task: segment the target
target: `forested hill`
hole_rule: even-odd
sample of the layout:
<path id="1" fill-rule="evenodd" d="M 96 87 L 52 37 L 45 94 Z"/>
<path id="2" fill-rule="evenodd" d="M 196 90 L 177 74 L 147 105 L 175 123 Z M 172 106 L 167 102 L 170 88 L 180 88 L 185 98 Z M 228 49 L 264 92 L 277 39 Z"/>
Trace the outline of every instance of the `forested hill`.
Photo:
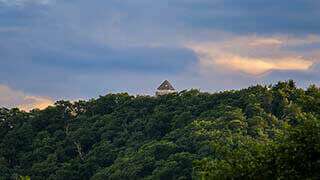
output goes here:
<path id="1" fill-rule="evenodd" d="M 257 179 L 320 179 L 320 89 L 314 85 L 305 90 L 297 88 L 292 80 L 267 87 L 259 85 L 240 90 L 228 91 L 211 94 L 194 90 L 186 91 L 159 97 L 139 96 L 135 97 L 127 94 L 110 94 L 88 101 L 81 101 L 74 103 L 66 101 L 58 101 L 54 107 L 50 107 L 44 110 L 34 110 L 28 113 L 13 109 L 0 109 L 0 179 L 15 179 L 32 177 L 30 179 L 120 179 L 165 179 L 242 179 L 246 178 Z"/>

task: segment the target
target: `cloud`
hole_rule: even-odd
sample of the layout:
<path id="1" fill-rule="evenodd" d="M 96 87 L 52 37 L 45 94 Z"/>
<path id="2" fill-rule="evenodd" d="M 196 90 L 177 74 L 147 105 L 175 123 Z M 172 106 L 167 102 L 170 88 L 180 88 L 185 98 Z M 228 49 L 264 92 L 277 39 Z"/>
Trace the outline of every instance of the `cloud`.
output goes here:
<path id="1" fill-rule="evenodd" d="M 251 46 L 275 46 L 279 47 L 284 46 L 299 46 L 316 44 L 320 44 L 320 36 L 318 35 L 312 34 L 308 34 L 308 35 L 297 37 L 290 35 L 279 35 L 268 37 L 248 36 L 246 36 L 240 39 L 240 43 L 246 43 Z"/>
<path id="2" fill-rule="evenodd" d="M 26 30 L 26 28 L 20 27 L 0 27 L 0 33 L 5 33 L 16 32 L 20 32 Z"/>
<path id="3" fill-rule="evenodd" d="M 252 46 L 276 46 L 281 45 L 284 43 L 280 40 L 275 38 L 260 38 L 256 39 L 250 42 L 249 44 Z"/>
<path id="4" fill-rule="evenodd" d="M 29 4 L 47 5 L 53 1 L 51 0 L 0 0 L 0 5 L 3 4 L 9 6 L 23 6 Z"/>
<path id="5" fill-rule="evenodd" d="M 258 76 L 274 70 L 287 71 L 287 70 L 304 71 L 309 70 L 315 62 L 312 60 L 290 51 L 290 46 L 302 45 L 312 43 L 316 43 L 319 37 L 313 36 L 309 36 L 305 39 L 301 38 L 297 38 L 286 40 L 286 42 L 284 36 L 274 37 L 241 36 L 218 42 L 201 43 L 190 43 L 186 45 L 188 47 L 198 54 L 198 56 L 200 63 L 205 70 L 210 70 L 222 68 L 237 72 L 243 72 L 250 75 Z"/>
<path id="6" fill-rule="evenodd" d="M 21 109 L 22 110 L 29 111 L 33 109 L 44 109 L 54 103 L 50 98 L 45 97 L 35 96 L 29 95 L 21 91 L 11 89 L 10 87 L 4 85 L 0 85 L 0 106 L 11 108 L 16 107 Z"/>
<path id="7" fill-rule="evenodd" d="M 192 87 L 195 83 L 202 84 L 196 87 L 206 87 L 210 89 L 215 86 L 233 88 L 236 83 L 242 83 L 243 87 L 253 83 L 252 79 L 262 79 L 269 78 L 275 81 L 285 79 L 288 70 L 278 70 L 285 68 L 275 62 L 282 62 L 286 59 L 298 59 L 291 63 L 296 64 L 300 59 L 316 63 L 316 58 L 308 56 L 310 45 L 316 53 L 320 51 L 313 45 L 318 42 L 316 35 L 320 33 L 320 25 L 317 20 L 320 15 L 319 2 L 314 0 L 302 1 L 285 0 L 281 1 L 273 0 L 268 1 L 246 0 L 237 1 L 231 0 L 182 0 L 160 1 L 139 0 L 135 1 L 123 0 L 94 1 L 82 0 L 54 0 L 50 1 L 40 0 L 0 0 L 0 83 L 40 96 L 49 96 L 55 99 L 65 98 L 92 97 L 106 89 L 140 92 L 148 88 L 154 88 L 149 83 L 153 82 L 155 78 L 159 81 L 168 76 L 172 79 L 184 73 L 190 73 L 189 76 L 183 75 L 182 79 L 187 79 L 184 87 Z M 195 42 L 195 44 L 210 48 L 210 52 L 197 52 L 184 49 L 185 42 Z M 264 64 L 259 72 L 251 72 L 244 68 L 235 68 L 235 64 L 246 64 Z M 198 74 L 198 61 L 201 65 L 201 70 L 206 69 L 210 71 L 205 80 L 203 73 Z M 277 70 L 258 78 L 254 75 L 267 71 L 267 69 Z M 293 70 L 292 74 L 299 76 L 309 70 Z M 229 59 L 229 55 L 238 61 L 217 61 L 214 59 Z M 252 73 L 248 76 L 239 76 L 240 72 Z M 282 76 L 274 76 L 273 73 L 281 71 Z M 205 42 L 214 43 L 213 47 L 207 46 Z M 187 72 L 190 67 L 196 73 Z M 226 76 L 226 69 L 230 69 L 230 73 Z M 190 76 L 199 78 L 191 81 Z M 208 61 L 204 61 L 203 57 L 209 57 Z M 305 34 L 314 34 L 308 38 Z M 144 80 L 152 75 L 156 77 Z M 282 33 L 287 33 L 290 35 L 278 35 Z M 207 68 L 205 62 L 210 62 Z M 297 69 L 291 67 L 287 69 Z M 295 46 L 296 50 L 291 49 Z"/>
<path id="8" fill-rule="evenodd" d="M 313 63 L 310 61 L 306 60 L 302 58 L 289 57 L 277 59 L 259 58 L 255 59 L 257 58 L 243 57 L 234 55 L 230 55 L 228 56 L 224 56 L 217 59 L 215 63 L 222 66 L 235 70 L 241 71 L 252 75 L 260 75 L 273 70 L 307 70 L 311 67 Z M 201 62 L 204 63 L 206 62 Z"/>
<path id="9" fill-rule="evenodd" d="M 319 35 L 311 34 L 304 37 L 296 38 L 291 37 L 283 38 L 284 41 L 288 41 L 286 42 L 290 45 L 305 45 L 316 44 L 320 44 L 320 37 Z"/>

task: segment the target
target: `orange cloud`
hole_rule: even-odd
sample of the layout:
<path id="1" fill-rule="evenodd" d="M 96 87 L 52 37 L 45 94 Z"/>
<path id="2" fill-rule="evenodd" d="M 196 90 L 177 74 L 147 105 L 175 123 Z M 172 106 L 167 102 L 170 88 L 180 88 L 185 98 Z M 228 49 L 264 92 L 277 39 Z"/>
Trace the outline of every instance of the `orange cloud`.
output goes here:
<path id="1" fill-rule="evenodd" d="M 33 109 L 44 109 L 49 106 L 54 104 L 54 101 L 51 99 L 46 97 L 34 96 L 28 95 L 21 91 L 11 89 L 10 87 L 4 85 L 0 85 L 0 106 L 11 108 L 16 107 L 20 109 L 25 111 L 29 111 Z"/>
<path id="2" fill-rule="evenodd" d="M 201 43 L 190 43 L 185 46 L 193 51 L 198 55 L 200 63 L 204 69 L 208 70 L 213 69 L 219 69 L 223 68 L 235 71 L 243 72 L 250 75 L 260 75 L 273 70 L 295 70 L 304 71 L 309 69 L 315 63 L 309 59 L 297 56 L 296 54 L 286 52 L 282 52 L 280 46 L 287 45 L 287 41 L 280 37 L 267 37 L 246 36 L 242 37 L 238 37 L 219 42 Z M 309 36 L 305 39 L 292 39 L 289 45 L 303 43 L 310 43 L 318 41 L 316 36 Z"/>
<path id="3" fill-rule="evenodd" d="M 24 102 L 28 102 L 30 103 L 21 104 L 17 106 L 20 109 L 27 111 L 29 111 L 33 109 L 44 109 L 51 105 L 55 104 L 54 103 L 51 99 L 42 97 L 32 96 L 25 96 L 24 100 L 26 101 Z"/>
<path id="4" fill-rule="evenodd" d="M 254 39 L 249 42 L 249 45 L 254 46 L 275 46 L 282 45 L 283 43 L 283 41 L 279 39 L 275 38 L 256 38 L 258 39 Z"/>
<path id="5" fill-rule="evenodd" d="M 276 59 L 260 58 L 254 58 L 244 57 L 233 55 L 234 56 L 224 57 L 214 60 L 217 65 L 223 66 L 230 69 L 244 72 L 248 74 L 255 75 L 260 75 L 272 70 L 307 70 L 311 67 L 313 63 L 310 61 L 300 58 L 296 58 L 288 57 Z"/>

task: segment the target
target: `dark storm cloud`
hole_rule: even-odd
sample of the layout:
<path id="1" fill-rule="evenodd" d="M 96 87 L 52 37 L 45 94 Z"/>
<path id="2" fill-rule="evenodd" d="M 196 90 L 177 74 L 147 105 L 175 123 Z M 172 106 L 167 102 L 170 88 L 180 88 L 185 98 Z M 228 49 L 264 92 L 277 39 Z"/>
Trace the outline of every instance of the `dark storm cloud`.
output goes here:
<path id="1" fill-rule="evenodd" d="M 299 34 L 312 33 L 320 33 L 320 25 L 317 21 L 317 19 L 320 15 L 320 3 L 316 0 L 307 0 L 303 1 L 299 0 L 284 0 L 280 1 L 274 0 L 243 0 L 239 1 L 227 0 L 216 0 L 214 1 L 175 1 L 175 8 L 185 8 L 178 15 L 180 19 L 190 26 L 197 28 L 211 28 L 220 29 L 224 31 L 229 31 L 237 33 L 261 33 L 265 34 L 278 33 L 295 33 Z"/>

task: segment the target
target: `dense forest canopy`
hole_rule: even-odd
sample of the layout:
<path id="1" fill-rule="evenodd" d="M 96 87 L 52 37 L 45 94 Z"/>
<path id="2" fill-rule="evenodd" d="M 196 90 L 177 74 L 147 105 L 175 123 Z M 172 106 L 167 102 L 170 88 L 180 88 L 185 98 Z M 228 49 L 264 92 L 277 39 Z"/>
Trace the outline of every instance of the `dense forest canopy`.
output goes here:
<path id="1" fill-rule="evenodd" d="M 34 110 L 30 112 L 24 112 L 17 109 L 0 109 L 0 179 L 70 179 L 91 179 L 95 180 L 114 179 L 239 179 L 247 178 L 262 179 L 320 179 L 320 89 L 313 84 L 305 90 L 296 87 L 292 80 L 269 86 L 256 85 L 246 89 L 227 91 L 216 93 L 204 93 L 197 90 L 188 90 L 160 97 L 142 96 L 132 96 L 125 93 L 117 94 L 111 94 L 87 101 L 81 101 L 72 103 L 68 101 L 58 101 L 55 105 L 44 110 Z"/>

